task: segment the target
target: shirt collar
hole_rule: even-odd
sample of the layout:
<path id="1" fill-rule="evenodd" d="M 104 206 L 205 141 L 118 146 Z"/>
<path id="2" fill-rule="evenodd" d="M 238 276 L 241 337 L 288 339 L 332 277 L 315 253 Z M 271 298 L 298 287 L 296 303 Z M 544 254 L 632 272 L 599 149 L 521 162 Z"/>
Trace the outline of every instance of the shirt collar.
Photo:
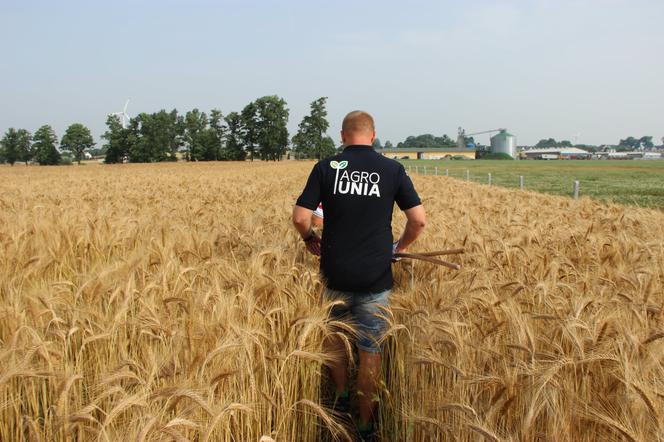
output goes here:
<path id="1" fill-rule="evenodd" d="M 344 151 L 356 151 L 361 150 L 374 151 L 373 147 L 370 145 L 349 145 L 344 148 Z"/>

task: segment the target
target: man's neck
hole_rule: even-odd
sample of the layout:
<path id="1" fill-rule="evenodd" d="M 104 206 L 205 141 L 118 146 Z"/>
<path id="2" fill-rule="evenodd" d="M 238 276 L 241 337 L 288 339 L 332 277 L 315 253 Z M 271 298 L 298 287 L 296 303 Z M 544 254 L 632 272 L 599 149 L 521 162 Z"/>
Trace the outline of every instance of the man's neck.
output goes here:
<path id="1" fill-rule="evenodd" d="M 344 144 L 344 147 L 355 146 L 362 146 L 371 148 L 372 147 L 371 142 L 366 142 L 349 142 Z"/>

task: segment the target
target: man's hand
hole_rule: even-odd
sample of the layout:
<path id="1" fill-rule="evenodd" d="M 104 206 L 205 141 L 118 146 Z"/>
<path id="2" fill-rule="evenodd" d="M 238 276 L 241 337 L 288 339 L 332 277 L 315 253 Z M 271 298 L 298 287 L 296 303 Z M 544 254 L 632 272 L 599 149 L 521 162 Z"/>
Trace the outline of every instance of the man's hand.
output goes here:
<path id="1" fill-rule="evenodd" d="M 316 256 L 320 256 L 321 252 L 321 240 L 315 232 L 311 231 L 309 236 L 302 239 L 305 243 L 307 250 L 312 254 Z"/>

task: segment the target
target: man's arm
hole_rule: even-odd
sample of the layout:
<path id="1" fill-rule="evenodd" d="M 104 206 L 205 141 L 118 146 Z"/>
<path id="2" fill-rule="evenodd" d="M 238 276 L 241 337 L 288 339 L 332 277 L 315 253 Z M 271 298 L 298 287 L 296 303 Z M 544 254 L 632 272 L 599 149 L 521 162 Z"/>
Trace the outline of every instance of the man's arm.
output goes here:
<path id="1" fill-rule="evenodd" d="M 313 211 L 309 209 L 296 205 L 295 204 L 292 217 L 293 224 L 305 243 L 308 251 L 316 256 L 320 256 L 320 239 L 312 229 L 312 219 L 311 221 Z"/>
<path id="2" fill-rule="evenodd" d="M 300 235 L 304 239 L 308 238 L 313 232 L 311 226 L 312 228 L 312 217 L 313 211 L 309 209 L 296 205 L 295 205 L 293 209 L 292 220 L 293 224 Z"/>
<path id="3" fill-rule="evenodd" d="M 319 163 L 317 163 L 311 171 L 303 192 L 297 200 L 293 209 L 292 220 L 296 229 L 304 241 L 308 250 L 313 254 L 319 256 L 320 254 L 320 238 L 313 232 L 311 219 L 314 210 L 319 205 L 321 198 L 321 181 Z"/>
<path id="4" fill-rule="evenodd" d="M 426 214 L 423 206 L 421 204 L 403 211 L 407 218 L 407 222 L 402 235 L 398 242 L 395 252 L 405 252 L 407 249 L 416 239 L 421 233 L 426 225 Z"/>

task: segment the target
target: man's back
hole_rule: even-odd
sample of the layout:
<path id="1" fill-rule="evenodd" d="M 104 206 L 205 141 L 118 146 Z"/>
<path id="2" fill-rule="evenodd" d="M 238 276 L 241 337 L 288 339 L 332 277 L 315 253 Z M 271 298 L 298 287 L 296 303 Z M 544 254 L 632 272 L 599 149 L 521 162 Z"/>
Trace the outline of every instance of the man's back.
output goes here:
<path id="1" fill-rule="evenodd" d="M 392 254 L 392 235 L 391 224 L 394 201 L 403 210 L 419 205 L 420 201 L 402 165 L 396 161 L 383 157 L 367 145 L 347 146 L 342 153 L 319 162 L 312 171 L 304 191 L 297 202 L 298 206 L 314 209 L 321 201 L 325 211 L 325 228 L 323 233 L 321 255 L 321 269 L 328 288 L 345 291 L 377 293 L 392 288 L 391 258 Z"/>

